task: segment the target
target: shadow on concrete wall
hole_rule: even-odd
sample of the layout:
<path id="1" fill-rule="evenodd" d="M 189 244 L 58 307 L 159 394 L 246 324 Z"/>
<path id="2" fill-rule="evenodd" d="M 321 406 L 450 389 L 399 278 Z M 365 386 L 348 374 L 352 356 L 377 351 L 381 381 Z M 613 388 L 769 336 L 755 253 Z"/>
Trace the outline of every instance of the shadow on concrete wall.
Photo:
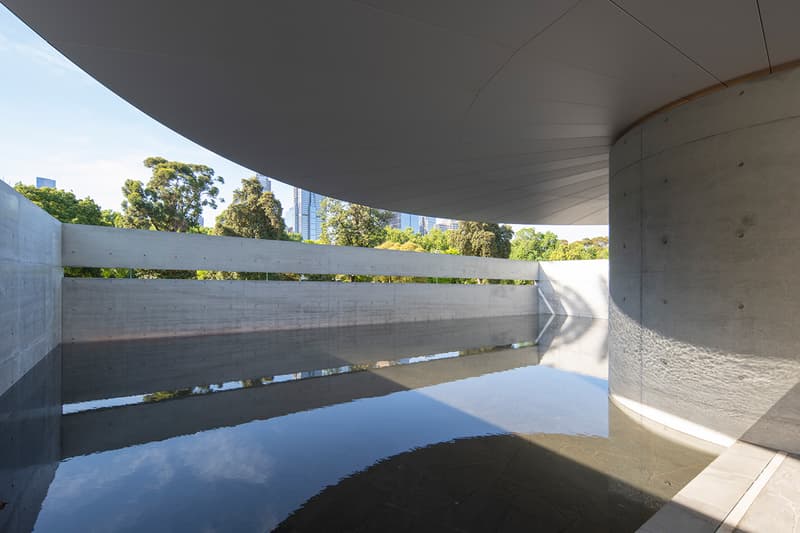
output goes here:
<path id="1" fill-rule="evenodd" d="M 669 327 L 656 329 L 643 327 L 639 321 L 622 311 L 616 301 L 612 300 L 609 339 L 609 350 L 612 355 L 609 367 L 609 381 L 611 393 L 678 417 L 719 434 L 718 440 L 736 439 L 746 434 L 749 442 L 771 448 L 779 441 L 785 452 L 800 453 L 800 411 L 796 397 L 800 380 L 800 361 L 791 357 L 775 356 L 776 352 L 749 350 L 746 342 L 738 349 L 731 349 L 729 342 L 719 343 L 679 340 L 684 318 L 680 316 L 668 321 Z M 687 332 L 687 339 L 697 338 L 692 332 Z M 663 329 L 668 330 L 676 336 L 665 335 Z M 698 323 L 692 327 L 704 327 Z"/>

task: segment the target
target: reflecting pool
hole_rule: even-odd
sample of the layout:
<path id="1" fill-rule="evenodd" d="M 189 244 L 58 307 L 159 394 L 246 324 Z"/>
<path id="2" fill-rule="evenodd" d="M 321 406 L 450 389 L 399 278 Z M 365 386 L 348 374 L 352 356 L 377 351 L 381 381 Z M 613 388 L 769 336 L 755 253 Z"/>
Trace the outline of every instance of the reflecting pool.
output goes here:
<path id="1" fill-rule="evenodd" d="M 0 528 L 42 531 L 422 531 L 633 531 L 713 459 L 714 453 L 646 430 L 607 401 L 605 321 L 559 317 L 521 317 L 288 331 L 193 338 L 62 345 L 0 400 L 4 458 L 1 481 L 10 487 L 0 497 L 7 504 L 0 514 Z"/>

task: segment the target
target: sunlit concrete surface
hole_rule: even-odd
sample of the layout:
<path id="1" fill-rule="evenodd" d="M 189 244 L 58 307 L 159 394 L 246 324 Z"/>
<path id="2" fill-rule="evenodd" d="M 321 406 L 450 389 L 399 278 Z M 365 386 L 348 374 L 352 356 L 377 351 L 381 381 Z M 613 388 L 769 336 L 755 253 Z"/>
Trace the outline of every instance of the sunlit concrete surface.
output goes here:
<path id="1" fill-rule="evenodd" d="M 775 431 L 789 431 L 782 441 L 788 452 L 800 452 L 800 413 L 789 409 L 779 413 L 770 410 L 800 379 L 800 360 L 796 349 L 800 341 L 796 320 L 800 314 L 798 286 L 790 281 L 795 277 L 798 236 L 792 218 L 800 201 L 800 189 L 795 178 L 799 160 L 796 147 L 800 142 L 800 101 L 795 97 L 800 86 L 800 70 L 793 70 L 707 96 L 658 116 L 633 130 L 619 141 L 620 151 L 612 154 L 611 206 L 613 235 L 610 253 L 611 294 L 610 377 L 611 393 L 675 415 L 736 439 L 746 433 L 749 443 L 772 445 Z M 779 418 L 782 426 L 760 435 L 749 429 L 763 417 Z M 628 152 L 630 144 L 640 147 L 636 158 Z"/>
<path id="2" fill-rule="evenodd" d="M 797 519 L 797 495 L 784 487 L 800 452 L 800 372 L 798 316 L 800 296 L 795 282 L 798 235 L 793 220 L 800 197 L 796 176 L 800 135 L 799 70 L 790 70 L 711 94 L 654 117 L 631 130 L 616 143 L 611 156 L 611 210 L 609 370 L 610 392 L 615 402 L 665 425 L 732 447 L 676 497 L 675 505 L 665 508 L 644 530 L 662 531 L 669 527 L 687 531 L 740 530 L 792 531 Z M 773 458 L 789 453 L 778 477 L 764 474 Z M 749 449 L 759 460 L 750 464 L 735 453 Z M 761 483 L 764 490 L 746 492 Z"/>

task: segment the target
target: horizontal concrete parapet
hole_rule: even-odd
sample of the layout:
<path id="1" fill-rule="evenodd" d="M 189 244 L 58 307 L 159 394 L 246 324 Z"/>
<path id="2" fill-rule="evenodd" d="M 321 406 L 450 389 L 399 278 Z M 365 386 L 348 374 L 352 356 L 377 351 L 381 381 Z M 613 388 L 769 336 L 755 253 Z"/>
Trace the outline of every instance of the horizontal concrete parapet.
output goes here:
<path id="1" fill-rule="evenodd" d="M 319 282 L 225 281 L 64 278 L 63 283 L 63 342 L 73 342 L 166 337 L 299 328 L 339 326 L 535 314 L 538 306 L 537 289 L 531 285 L 394 284 Z"/>
<path id="2" fill-rule="evenodd" d="M 202 235 L 65 224 L 63 228 L 62 261 L 64 266 L 138 268 L 178 270 L 211 270 L 253 272 L 286 272 L 308 274 L 347 274 L 533 280 L 539 275 L 537 262 L 349 247 L 307 244 L 292 242 Z"/>

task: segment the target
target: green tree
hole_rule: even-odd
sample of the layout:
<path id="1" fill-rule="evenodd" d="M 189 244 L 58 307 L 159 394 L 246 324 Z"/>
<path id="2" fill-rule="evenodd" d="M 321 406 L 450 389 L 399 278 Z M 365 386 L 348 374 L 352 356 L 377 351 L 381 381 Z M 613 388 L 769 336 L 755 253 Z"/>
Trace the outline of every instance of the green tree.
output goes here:
<path id="1" fill-rule="evenodd" d="M 557 246 L 552 250 L 546 254 L 544 260 L 556 261 L 573 260 L 608 259 L 608 239 L 605 237 L 596 237 L 594 238 L 587 238 L 569 243 L 564 240 L 559 241 Z"/>
<path id="2" fill-rule="evenodd" d="M 217 217 L 214 232 L 217 235 L 273 240 L 286 239 L 285 223 L 282 217 L 282 209 L 281 204 L 270 191 L 264 191 L 263 187 L 257 177 L 242 179 L 241 188 L 234 190 L 232 203 Z"/>
<path id="3" fill-rule="evenodd" d="M 325 244 L 332 244 L 348 246 L 374 247 L 386 241 L 386 225 L 391 217 L 391 213 L 357 204 L 347 203 L 328 198 L 322 201 L 320 208 L 321 226 L 321 235 L 320 240 Z"/>
<path id="4" fill-rule="evenodd" d="M 99 206 L 89 197 L 78 199 L 73 192 L 49 187 L 41 188 L 17 183 L 14 188 L 18 192 L 61 222 L 66 223 L 105 226 L 112 225 Z"/>
<path id="5" fill-rule="evenodd" d="M 385 230 L 386 234 L 385 236 L 386 242 L 390 242 L 394 243 L 403 244 L 408 242 L 412 242 L 421 245 L 421 236 L 415 233 L 412 228 L 407 228 L 403 230 L 386 226 Z"/>
<path id="6" fill-rule="evenodd" d="M 380 249 L 402 251 L 425 252 L 426 250 L 421 246 L 415 242 L 409 241 L 402 243 L 389 241 L 385 241 L 385 242 L 375 248 Z"/>
<path id="7" fill-rule="evenodd" d="M 192 228 L 199 226 L 199 220 L 204 206 L 216 208 L 219 191 L 217 184 L 224 183 L 223 177 L 215 176 L 214 170 L 208 166 L 169 161 L 162 157 L 149 157 L 144 162 L 144 166 L 152 170 L 152 175 L 146 186 L 139 180 L 127 180 L 122 189 L 123 195 L 121 223 L 124 227 L 162 231 L 187 232 Z"/>
<path id="8" fill-rule="evenodd" d="M 442 231 L 437 228 L 434 228 L 423 236 L 420 243 L 426 251 L 434 253 L 443 253 L 457 255 L 458 251 L 451 245 L 453 233 L 453 230 Z"/>
<path id="9" fill-rule="evenodd" d="M 510 226 L 505 225 L 501 226 L 494 223 L 489 223 L 466 221 L 460 221 L 458 229 L 451 234 L 451 245 L 462 255 L 486 257 L 508 258 L 511 250 L 511 241 L 514 232 Z"/>
<path id="10" fill-rule="evenodd" d="M 540 261 L 545 260 L 549 253 L 557 248 L 559 243 L 557 235 L 552 232 L 538 232 L 533 228 L 521 228 L 515 235 L 511 243 L 511 249 L 510 258 L 519 260 Z"/>
<path id="11" fill-rule="evenodd" d="M 104 226 L 113 226 L 114 212 L 109 210 L 104 211 L 89 197 L 78 199 L 73 192 L 54 188 L 37 188 L 33 186 L 17 183 L 14 188 L 18 192 L 61 222 L 65 223 Z M 68 277 L 113 277 L 112 269 L 89 268 L 83 267 L 64 267 L 64 275 Z"/>

